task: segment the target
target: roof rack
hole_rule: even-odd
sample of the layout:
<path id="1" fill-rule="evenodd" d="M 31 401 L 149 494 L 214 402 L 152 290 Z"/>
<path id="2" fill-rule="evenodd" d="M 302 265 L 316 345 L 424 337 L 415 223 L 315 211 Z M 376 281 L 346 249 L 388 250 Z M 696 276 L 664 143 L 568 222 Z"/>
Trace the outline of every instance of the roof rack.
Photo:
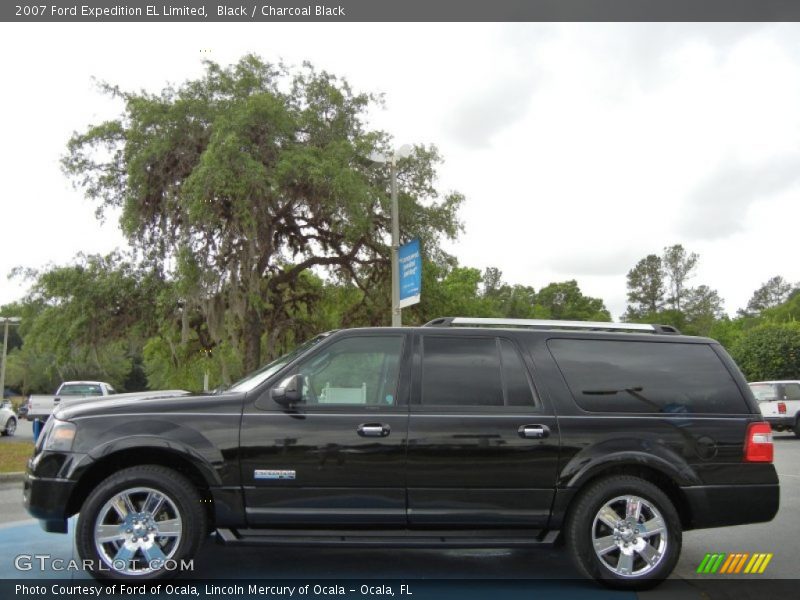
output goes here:
<path id="1" fill-rule="evenodd" d="M 517 327 L 537 329 L 564 329 L 583 330 L 618 331 L 679 335 L 680 331 L 676 328 L 666 325 L 608 322 L 582 321 L 550 320 L 528 319 L 454 317 L 445 317 L 435 319 L 425 324 L 424 327 L 451 327 L 455 326 L 504 327 Z"/>

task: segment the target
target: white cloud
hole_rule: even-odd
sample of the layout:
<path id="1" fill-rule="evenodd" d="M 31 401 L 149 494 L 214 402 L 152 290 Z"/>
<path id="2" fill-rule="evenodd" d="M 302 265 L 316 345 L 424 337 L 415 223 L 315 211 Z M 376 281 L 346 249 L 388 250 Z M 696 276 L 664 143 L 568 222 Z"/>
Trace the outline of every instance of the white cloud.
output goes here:
<path id="1" fill-rule="evenodd" d="M 119 113 L 119 105 L 96 92 L 91 77 L 120 84 L 123 88 L 155 90 L 201 74 L 203 57 L 228 65 L 247 51 L 295 65 L 308 59 L 318 67 L 346 76 L 357 90 L 386 93 L 386 108 L 371 111 L 371 125 L 391 132 L 399 143 L 436 143 L 446 159 L 439 176 L 442 188 L 462 191 L 468 197 L 462 215 L 468 231 L 451 249 L 465 265 L 499 267 L 510 281 L 540 286 L 576 277 L 586 293 L 604 298 L 614 316 L 625 311 L 625 274 L 639 258 L 676 242 L 702 254 L 696 282 L 718 289 L 731 312 L 744 305 L 754 289 L 773 274 L 800 281 L 792 235 L 775 235 L 800 220 L 794 164 L 800 153 L 800 27 L 796 24 L 287 24 L 4 24 L 0 25 L 0 52 L 25 59 L 3 61 L 4 88 L 0 108 L 5 118 L 0 150 L 4 173 L 3 211 L 5 229 L 0 246 L 0 277 L 14 266 L 66 261 L 77 252 L 107 252 L 123 242 L 115 223 L 97 224 L 93 205 L 70 188 L 57 164 L 71 132 Z M 2 281 L 0 305 L 22 295 L 21 287 Z"/>

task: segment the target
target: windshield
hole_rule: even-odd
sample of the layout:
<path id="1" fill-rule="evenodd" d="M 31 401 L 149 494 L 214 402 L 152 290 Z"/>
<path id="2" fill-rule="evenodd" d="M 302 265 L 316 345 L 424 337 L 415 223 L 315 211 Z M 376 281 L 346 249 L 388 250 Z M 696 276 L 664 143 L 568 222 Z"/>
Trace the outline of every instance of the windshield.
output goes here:
<path id="1" fill-rule="evenodd" d="M 775 385 L 771 384 L 750 384 L 750 387 L 756 399 L 759 403 L 761 402 L 775 400 L 777 397 L 777 390 Z"/>
<path id="2" fill-rule="evenodd" d="M 296 357 L 317 344 L 333 332 L 329 332 L 321 334 L 302 344 L 290 352 L 263 366 L 259 369 L 248 375 L 244 378 L 236 382 L 223 391 L 228 392 L 249 392 L 282 368 Z"/>

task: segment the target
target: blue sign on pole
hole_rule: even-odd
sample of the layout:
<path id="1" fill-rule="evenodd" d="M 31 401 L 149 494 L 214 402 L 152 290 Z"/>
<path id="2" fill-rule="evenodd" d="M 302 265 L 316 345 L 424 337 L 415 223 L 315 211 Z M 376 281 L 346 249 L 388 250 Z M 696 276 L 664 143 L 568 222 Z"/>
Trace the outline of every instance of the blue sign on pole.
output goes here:
<path id="1" fill-rule="evenodd" d="M 422 269 L 422 264 L 420 246 L 419 240 L 412 240 L 412 241 L 399 247 L 398 255 L 399 269 L 399 292 L 400 300 L 399 304 L 400 308 L 404 308 L 420 302 Z"/>

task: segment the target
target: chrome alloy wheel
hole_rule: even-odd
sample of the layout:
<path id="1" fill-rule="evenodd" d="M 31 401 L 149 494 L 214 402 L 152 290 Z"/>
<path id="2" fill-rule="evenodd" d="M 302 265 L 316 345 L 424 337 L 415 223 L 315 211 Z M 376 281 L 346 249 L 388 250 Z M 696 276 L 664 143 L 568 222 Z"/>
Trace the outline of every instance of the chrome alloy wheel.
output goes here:
<path id="1" fill-rule="evenodd" d="M 178 549 L 182 536 L 182 520 L 175 503 L 163 492 L 148 487 L 138 487 L 125 490 L 115 495 L 103 505 L 95 522 L 94 541 L 96 549 L 106 568 L 125 575 L 147 575 L 162 568 Z"/>
<path id="2" fill-rule="evenodd" d="M 5 432 L 7 436 L 12 436 L 15 434 L 17 425 L 16 419 L 11 418 L 6 422 Z"/>
<path id="3" fill-rule="evenodd" d="M 623 577 L 637 577 L 647 574 L 658 566 L 664 557 L 667 549 L 667 527 L 664 518 L 652 503 L 640 497 L 632 495 L 615 497 L 602 506 L 595 517 L 592 526 L 592 541 L 595 553 L 605 567 L 616 575 Z"/>

